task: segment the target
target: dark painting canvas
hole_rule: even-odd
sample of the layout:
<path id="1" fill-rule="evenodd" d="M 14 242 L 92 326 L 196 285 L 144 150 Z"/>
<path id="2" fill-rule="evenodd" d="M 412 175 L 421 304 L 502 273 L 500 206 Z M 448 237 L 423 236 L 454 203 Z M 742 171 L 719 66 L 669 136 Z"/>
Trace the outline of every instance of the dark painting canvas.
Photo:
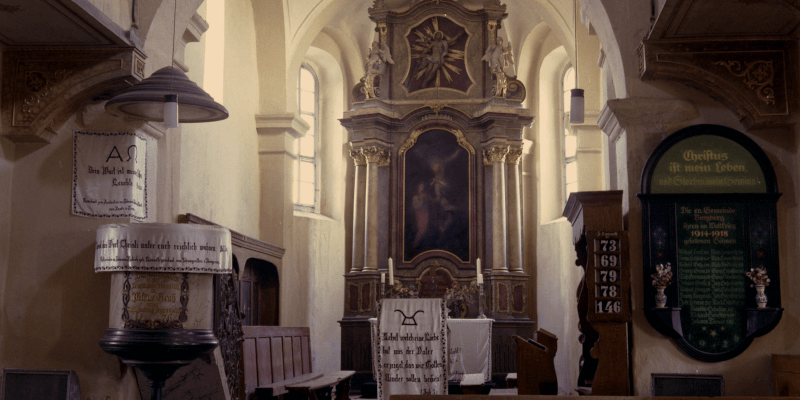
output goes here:
<path id="1" fill-rule="evenodd" d="M 450 253 L 464 261 L 469 261 L 470 224 L 470 183 L 469 152 L 458 144 L 456 136 L 446 130 L 432 130 L 423 133 L 419 136 L 415 145 L 405 154 L 404 171 L 404 261 L 409 262 L 419 255 L 428 251 L 439 250 Z"/>

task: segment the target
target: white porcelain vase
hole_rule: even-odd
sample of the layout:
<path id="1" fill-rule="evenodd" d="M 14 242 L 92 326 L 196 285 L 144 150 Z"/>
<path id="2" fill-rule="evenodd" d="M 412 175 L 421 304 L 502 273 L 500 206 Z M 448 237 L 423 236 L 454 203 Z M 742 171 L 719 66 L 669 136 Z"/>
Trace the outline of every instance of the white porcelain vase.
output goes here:
<path id="1" fill-rule="evenodd" d="M 758 308 L 765 308 L 767 304 L 768 300 L 767 296 L 765 293 L 765 285 L 755 285 L 756 290 L 756 294 L 755 298 Z"/>
<path id="2" fill-rule="evenodd" d="M 656 286 L 657 293 L 656 293 L 655 297 L 656 307 L 659 308 L 665 308 L 667 300 L 667 297 L 664 291 L 666 288 L 666 286 Z"/>

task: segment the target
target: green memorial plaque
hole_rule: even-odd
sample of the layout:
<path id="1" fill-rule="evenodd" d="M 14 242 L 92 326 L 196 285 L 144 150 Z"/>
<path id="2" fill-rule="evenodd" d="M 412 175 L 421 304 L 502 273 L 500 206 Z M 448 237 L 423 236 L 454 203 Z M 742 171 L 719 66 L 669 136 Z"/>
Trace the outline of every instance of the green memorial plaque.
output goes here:
<path id="1" fill-rule="evenodd" d="M 766 193 L 766 185 L 763 173 L 758 163 L 748 150 L 733 140 L 715 135 L 699 135 L 681 140 L 665 152 L 654 169 L 651 181 L 650 193 Z"/>
<path id="2" fill-rule="evenodd" d="M 746 259 L 742 229 L 742 205 L 727 203 L 676 203 L 677 225 L 677 263 L 680 267 L 679 298 L 681 306 L 685 312 L 683 327 L 684 337 L 689 344 L 699 350 L 712 353 L 730 351 L 743 341 L 745 334 L 745 322 L 741 311 L 745 306 L 746 278 L 743 273 Z"/>
<path id="3" fill-rule="evenodd" d="M 666 138 L 653 152 L 644 168 L 641 187 L 643 243 L 643 269 L 644 283 L 645 316 L 656 330 L 674 339 L 677 345 L 690 356 L 705 361 L 723 361 L 734 357 L 746 349 L 754 338 L 765 334 L 775 327 L 781 318 L 776 203 L 780 196 L 774 171 L 767 157 L 755 142 L 733 129 L 714 125 L 698 125 L 683 129 Z M 758 307 L 755 301 L 756 291 L 744 274 L 752 268 L 765 268 L 772 282 L 764 291 L 769 300 L 766 306 Z M 668 264 L 673 274 L 667 277 L 654 275 L 660 270 L 665 271 Z"/>

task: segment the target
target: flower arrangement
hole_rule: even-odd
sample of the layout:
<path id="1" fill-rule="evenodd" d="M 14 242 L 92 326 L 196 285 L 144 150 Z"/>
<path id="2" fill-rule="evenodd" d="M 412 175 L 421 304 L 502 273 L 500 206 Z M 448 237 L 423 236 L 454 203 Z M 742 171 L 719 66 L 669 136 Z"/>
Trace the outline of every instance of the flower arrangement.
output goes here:
<path id="1" fill-rule="evenodd" d="M 750 271 L 745 272 L 745 274 L 753 283 L 750 287 L 763 285 L 764 286 L 769 286 L 770 280 L 764 267 L 759 267 L 757 268 L 751 268 Z"/>
<path id="2" fill-rule="evenodd" d="M 468 285 L 461 286 L 457 281 L 453 281 L 451 287 L 447 289 L 443 298 L 446 307 L 451 310 L 455 310 L 457 306 L 462 312 L 465 304 L 467 302 L 471 303 L 473 301 L 472 294 L 478 291 L 477 285 L 475 281 L 473 281 Z"/>
<path id="3" fill-rule="evenodd" d="M 671 267 L 671 263 L 667 262 L 666 265 L 662 264 L 657 264 L 655 267 L 657 272 L 651 275 L 652 280 L 652 285 L 657 287 L 660 286 L 669 286 L 671 283 L 672 274 Z"/>
<path id="4" fill-rule="evenodd" d="M 386 298 L 418 298 L 418 293 L 413 286 L 411 287 L 404 287 L 400 281 L 396 281 L 396 285 L 390 286 Z"/>

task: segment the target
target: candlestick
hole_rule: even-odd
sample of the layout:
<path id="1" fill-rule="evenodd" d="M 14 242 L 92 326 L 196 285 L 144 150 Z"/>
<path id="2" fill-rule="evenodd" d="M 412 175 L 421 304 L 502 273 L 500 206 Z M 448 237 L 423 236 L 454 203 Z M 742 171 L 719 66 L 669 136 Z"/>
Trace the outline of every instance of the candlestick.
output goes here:
<path id="1" fill-rule="evenodd" d="M 487 318 L 484 313 L 484 292 L 483 287 L 484 285 L 481 280 L 478 285 L 479 287 L 479 297 L 478 301 L 479 305 L 479 315 L 476 317 L 479 319 L 485 319 Z M 481 276 L 483 275 L 478 275 Z"/>
<path id="2" fill-rule="evenodd" d="M 381 284 L 384 284 L 385 282 L 385 273 L 381 272 L 380 277 L 381 275 L 381 281 L 380 279 Z"/>
<path id="3" fill-rule="evenodd" d="M 392 286 L 394 285 L 393 268 L 393 264 L 391 256 L 388 260 L 389 278 L 389 285 Z"/>
<path id="4" fill-rule="evenodd" d="M 477 276 L 477 282 L 478 284 L 482 284 L 484 283 L 482 274 L 479 273 Z"/>

